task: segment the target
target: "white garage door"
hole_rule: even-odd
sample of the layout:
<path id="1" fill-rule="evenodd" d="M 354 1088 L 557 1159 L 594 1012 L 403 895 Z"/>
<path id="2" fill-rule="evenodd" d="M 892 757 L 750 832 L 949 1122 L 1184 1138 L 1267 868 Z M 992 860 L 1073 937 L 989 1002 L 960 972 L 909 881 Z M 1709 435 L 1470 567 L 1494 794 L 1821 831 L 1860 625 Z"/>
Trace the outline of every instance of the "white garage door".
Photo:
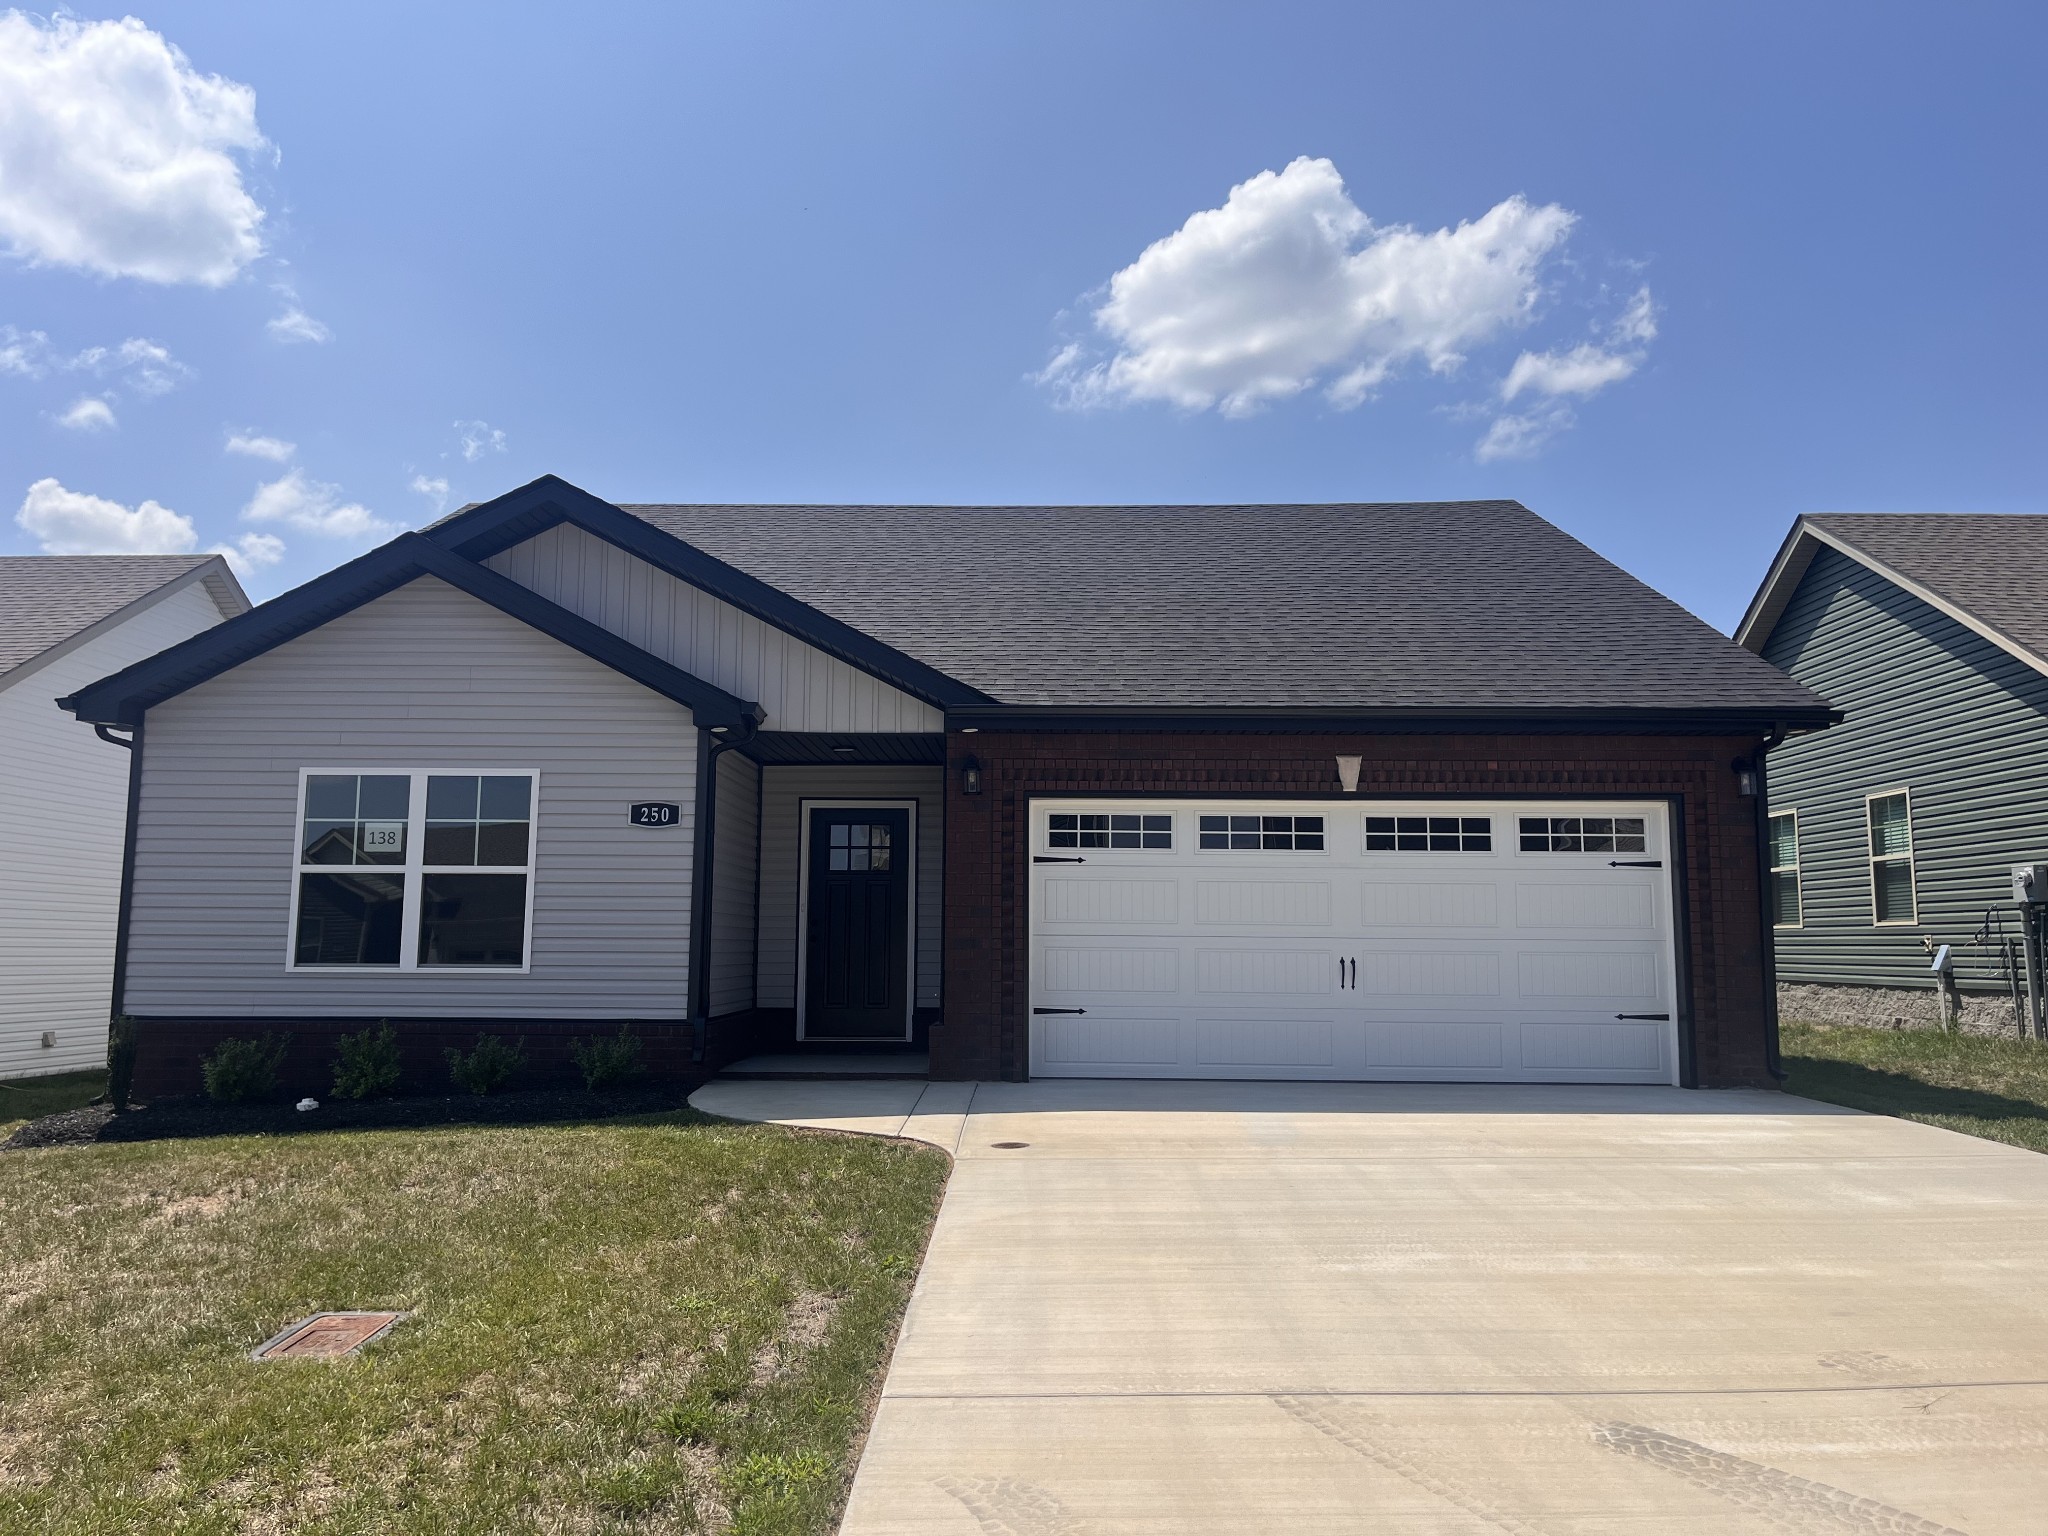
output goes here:
<path id="1" fill-rule="evenodd" d="M 1654 802 L 1383 803 L 1355 800 L 1263 803 L 1040 800 L 1033 803 L 1031 1072 L 1041 1076 L 1670 1083 L 1677 1081 L 1672 903 L 1665 805 Z"/>

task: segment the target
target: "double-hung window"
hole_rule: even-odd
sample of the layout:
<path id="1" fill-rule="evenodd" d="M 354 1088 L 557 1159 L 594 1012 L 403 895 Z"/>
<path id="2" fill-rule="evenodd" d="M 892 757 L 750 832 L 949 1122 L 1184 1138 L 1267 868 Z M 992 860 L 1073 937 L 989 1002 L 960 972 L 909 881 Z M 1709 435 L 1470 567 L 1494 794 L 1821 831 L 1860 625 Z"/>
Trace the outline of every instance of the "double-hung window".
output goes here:
<path id="1" fill-rule="evenodd" d="M 1769 877 L 1773 921 L 1776 926 L 1797 927 L 1803 923 L 1797 811 L 1770 814 L 1768 821 Z"/>
<path id="2" fill-rule="evenodd" d="M 1909 792 L 1902 790 L 1869 796 L 1866 803 L 1874 922 L 1911 924 L 1916 921 L 1910 801 Z"/>
<path id="3" fill-rule="evenodd" d="M 303 774 L 293 903 L 291 964 L 295 967 L 379 968 L 401 970 L 477 967 L 525 969 L 528 959 L 537 775 L 525 771 L 457 773 L 315 772 Z"/>

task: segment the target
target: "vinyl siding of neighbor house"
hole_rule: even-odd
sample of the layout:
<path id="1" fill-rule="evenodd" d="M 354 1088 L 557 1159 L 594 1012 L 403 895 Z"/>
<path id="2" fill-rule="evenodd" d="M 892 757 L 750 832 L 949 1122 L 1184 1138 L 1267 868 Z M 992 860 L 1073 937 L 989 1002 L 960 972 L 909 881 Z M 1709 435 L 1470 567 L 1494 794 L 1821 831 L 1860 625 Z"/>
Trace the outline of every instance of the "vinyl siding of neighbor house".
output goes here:
<path id="1" fill-rule="evenodd" d="M 146 720 L 126 1007 L 139 1017 L 440 1017 L 681 1019 L 687 1016 L 696 729 L 687 710 L 451 586 L 425 576 L 153 708 Z M 290 971 L 286 962 L 301 768 L 538 771 L 530 970 Z M 627 806 L 642 799 L 678 802 L 683 823 L 657 832 L 631 826 Z"/>
<path id="2" fill-rule="evenodd" d="M 941 998 L 944 855 L 943 842 L 944 768 L 933 766 L 770 766 L 763 769 L 758 1002 L 763 1009 L 796 1007 L 800 889 L 800 805 L 806 799 L 853 801 L 916 800 L 916 969 L 914 1007 L 939 1007 Z"/>
<path id="3" fill-rule="evenodd" d="M 1771 811 L 1798 810 L 1804 923 L 1776 929 L 1777 977 L 1784 982 L 1932 986 L 1923 936 L 1954 945 L 1960 985 L 2002 991 L 2007 984 L 1995 946 L 1968 946 L 1990 910 L 2003 909 L 2006 933 L 2017 934 L 2010 907 L 2009 865 L 2048 860 L 2048 677 L 1838 551 L 1823 548 L 1815 557 L 1761 653 L 1846 713 L 1844 722 L 1820 734 L 1786 741 L 1768 757 Z M 1910 790 L 1917 921 L 1909 926 L 1874 926 L 1865 796 L 1901 788 Z"/>
<path id="4" fill-rule="evenodd" d="M 761 780 L 759 767 L 740 753 L 728 751 L 717 758 L 713 822 L 715 830 L 712 853 L 712 924 L 709 961 L 711 1017 L 750 1010 L 755 1004 L 758 873 Z"/>
<path id="5" fill-rule="evenodd" d="M 744 699 L 759 702 L 767 714 L 763 729 L 778 731 L 870 733 L 943 731 L 941 711 L 572 525 L 562 524 L 487 559 L 491 568 L 653 654 Z"/>
<path id="6" fill-rule="evenodd" d="M 6 877 L 0 884 L 0 1078 L 89 1069 L 105 1063 L 130 756 L 57 707 L 55 699 L 221 622 L 221 610 L 204 586 L 193 582 L 43 664 L 25 663 L 20 675 L 0 679 L 0 841 Z M 55 1031 L 56 1045 L 40 1046 L 45 1031 Z"/>

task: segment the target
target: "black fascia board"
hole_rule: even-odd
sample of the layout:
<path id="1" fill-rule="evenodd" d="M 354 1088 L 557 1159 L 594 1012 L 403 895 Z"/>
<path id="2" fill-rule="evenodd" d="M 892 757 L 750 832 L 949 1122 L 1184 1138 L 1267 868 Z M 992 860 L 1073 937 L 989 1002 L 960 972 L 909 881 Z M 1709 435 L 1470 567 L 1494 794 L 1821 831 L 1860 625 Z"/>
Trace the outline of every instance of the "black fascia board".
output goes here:
<path id="1" fill-rule="evenodd" d="M 1831 709 L 1736 709 L 1715 707 L 1658 709 L 1563 708 L 1509 712 L 1453 708 L 1392 707 L 1378 710 L 1308 711 L 1284 708 L 1256 709 L 1016 707 L 954 708 L 947 712 L 948 733 L 968 727 L 989 732 L 1339 734 L 1743 734 L 1781 727 L 1795 732 L 1820 729 L 1841 722 L 1843 712 Z"/>
<path id="2" fill-rule="evenodd" d="M 522 586 L 415 533 L 408 533 L 275 599 L 63 698 L 57 703 L 87 723 L 135 726 L 151 707 L 374 600 L 423 575 L 432 575 L 689 709 L 701 727 L 752 730 L 764 717 L 763 710 L 645 651 Z"/>
<path id="3" fill-rule="evenodd" d="M 425 536 L 478 563 L 565 520 L 598 538 L 939 709 L 995 703 L 990 696 L 719 559 L 559 477 L 550 475 L 430 526 Z"/>

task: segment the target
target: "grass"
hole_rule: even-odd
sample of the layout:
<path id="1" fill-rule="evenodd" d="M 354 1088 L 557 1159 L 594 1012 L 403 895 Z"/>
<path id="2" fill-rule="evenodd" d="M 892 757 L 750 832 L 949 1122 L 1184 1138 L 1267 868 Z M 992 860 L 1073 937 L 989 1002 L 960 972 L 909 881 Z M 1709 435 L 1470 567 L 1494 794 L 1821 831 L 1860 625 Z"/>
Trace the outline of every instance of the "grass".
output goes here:
<path id="1" fill-rule="evenodd" d="M 84 1106 L 106 1091 L 107 1075 L 104 1069 L 0 1081 L 0 1140 L 4 1140 L 19 1124 L 50 1114 Z"/>
<path id="2" fill-rule="evenodd" d="M 1787 1022 L 1781 1030 L 1787 1090 L 1808 1097 L 1921 1122 L 2048 1153 L 2048 1044 L 1921 1030 L 1826 1028 Z"/>
<path id="3" fill-rule="evenodd" d="M 947 1172 L 942 1153 L 892 1142 L 728 1124 L 687 1113 L 571 1126 L 391 1131 L 80 1147 L 0 1154 L 0 1530 L 63 1533 L 732 1531 L 737 1536 L 821 1533 L 831 1529 Z M 252 1363 L 247 1351 L 308 1312 L 390 1308 L 414 1314 L 358 1358 Z"/>

